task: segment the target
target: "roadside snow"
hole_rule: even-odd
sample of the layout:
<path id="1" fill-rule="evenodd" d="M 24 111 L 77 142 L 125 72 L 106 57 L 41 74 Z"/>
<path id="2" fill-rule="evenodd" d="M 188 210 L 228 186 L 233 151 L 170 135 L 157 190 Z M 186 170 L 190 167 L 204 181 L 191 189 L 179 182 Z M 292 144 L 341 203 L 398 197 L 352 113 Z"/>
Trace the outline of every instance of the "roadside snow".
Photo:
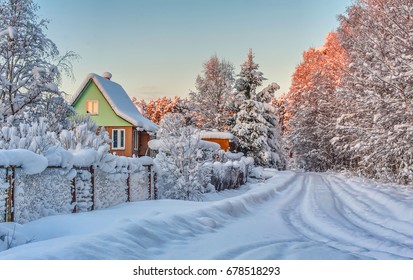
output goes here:
<path id="1" fill-rule="evenodd" d="M 0 232 L 16 230 L 16 243 L 23 244 L 0 253 L 0 259 L 413 259 L 413 189 L 370 184 L 356 178 L 348 178 L 342 175 L 286 172 L 273 172 L 274 177 L 265 181 L 254 181 L 236 190 L 230 190 L 206 195 L 203 202 L 194 202 L 167 200 L 135 202 L 92 212 L 48 217 L 22 225 L 0 224 Z"/>

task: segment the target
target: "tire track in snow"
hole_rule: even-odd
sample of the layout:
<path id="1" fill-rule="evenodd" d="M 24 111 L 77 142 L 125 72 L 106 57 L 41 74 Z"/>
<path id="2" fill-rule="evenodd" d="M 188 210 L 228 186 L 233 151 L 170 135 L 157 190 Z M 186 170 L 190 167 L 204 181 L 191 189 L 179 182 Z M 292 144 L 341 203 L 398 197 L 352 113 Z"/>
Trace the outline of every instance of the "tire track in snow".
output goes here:
<path id="1" fill-rule="evenodd" d="M 405 243 L 410 240 L 408 235 L 404 235 L 402 240 L 393 237 L 386 239 L 386 229 L 380 228 L 371 228 L 372 223 L 368 222 L 368 218 L 361 219 L 354 215 L 347 214 L 366 211 L 368 207 L 352 210 L 353 204 L 349 203 L 348 198 L 344 200 L 340 197 L 344 194 L 340 182 L 331 183 L 325 179 L 326 175 L 308 173 L 301 175 L 306 177 L 301 188 L 302 194 L 296 197 L 296 201 L 291 206 L 284 216 L 285 220 L 301 235 L 313 241 L 324 243 L 339 250 L 351 252 L 368 258 L 374 256 L 386 259 L 403 258 L 413 258 L 413 250 Z"/>
<path id="2" fill-rule="evenodd" d="M 326 182 L 326 186 L 334 193 L 344 217 L 346 219 L 357 228 L 372 236 L 364 246 L 367 247 L 369 244 L 372 251 L 377 248 L 390 252 L 403 258 L 413 258 L 413 254 L 412 250 L 413 246 L 412 224 L 400 219 L 400 215 L 393 215 L 393 217 L 384 216 L 383 213 L 387 214 L 392 211 L 385 205 L 376 200 L 372 199 L 368 196 L 369 192 L 359 191 L 346 182 L 338 181 L 336 177 L 327 176 L 322 178 Z M 381 209 L 380 212 L 375 209 Z"/>

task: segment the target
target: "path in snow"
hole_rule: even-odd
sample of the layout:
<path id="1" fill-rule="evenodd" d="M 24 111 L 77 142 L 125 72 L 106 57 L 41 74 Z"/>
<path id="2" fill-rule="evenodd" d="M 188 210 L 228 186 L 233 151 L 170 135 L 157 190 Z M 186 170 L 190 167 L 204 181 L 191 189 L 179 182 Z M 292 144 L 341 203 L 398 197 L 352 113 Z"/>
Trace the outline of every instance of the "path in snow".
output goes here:
<path id="1" fill-rule="evenodd" d="M 86 213 L 49 217 L 23 225 L 19 233 L 26 236 L 36 236 L 36 241 L 0 253 L 0 259 L 413 259 L 413 190 L 401 187 L 397 188 L 364 183 L 360 178 L 349 179 L 342 175 L 284 172 L 276 172 L 274 177 L 264 182 L 249 184 L 241 189 L 206 195 L 204 202 L 192 202 L 165 200 L 131 203 L 113 208 Z"/>

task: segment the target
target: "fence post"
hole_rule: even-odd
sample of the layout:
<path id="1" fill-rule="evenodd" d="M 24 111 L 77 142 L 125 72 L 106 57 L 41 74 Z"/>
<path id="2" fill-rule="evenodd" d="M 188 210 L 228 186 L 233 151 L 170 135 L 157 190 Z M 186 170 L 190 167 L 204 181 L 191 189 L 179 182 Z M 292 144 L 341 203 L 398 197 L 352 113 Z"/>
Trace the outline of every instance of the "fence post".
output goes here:
<path id="1" fill-rule="evenodd" d="M 92 202 L 91 211 L 93 211 L 95 207 L 95 174 L 93 166 L 90 166 L 89 171 L 91 175 L 91 198 Z"/>
<path id="2" fill-rule="evenodd" d="M 6 167 L 6 179 L 9 184 L 9 187 L 7 193 L 6 205 L 6 209 L 5 216 L 6 214 L 5 221 L 8 222 L 14 222 L 14 197 L 15 177 L 15 166 L 9 166 L 11 167 Z"/>
<path id="3" fill-rule="evenodd" d="M 157 174 L 153 171 L 152 170 L 153 178 L 153 183 L 154 195 L 154 199 L 157 200 L 158 198 L 158 192 L 156 184 L 157 182 Z"/>
<path id="4" fill-rule="evenodd" d="M 76 185 L 77 170 L 75 168 L 76 172 L 76 175 L 72 180 L 71 192 L 72 196 L 72 204 L 74 204 L 74 209 L 73 207 L 72 213 L 77 213 L 77 203 L 76 205 L 77 200 Z"/>
<path id="5" fill-rule="evenodd" d="M 148 199 L 151 200 L 152 200 L 152 186 L 151 179 L 152 181 L 151 170 L 151 165 L 147 165 L 148 171 L 148 191 L 149 195 Z"/>
<path id="6" fill-rule="evenodd" d="M 148 199 L 151 200 L 156 200 L 157 198 L 157 189 L 155 185 L 156 176 L 152 165 L 143 165 L 148 168 L 148 194 L 149 192 Z"/>
<path id="7" fill-rule="evenodd" d="M 128 170 L 127 186 L 127 202 L 130 202 L 131 200 L 131 173 L 129 169 Z"/>

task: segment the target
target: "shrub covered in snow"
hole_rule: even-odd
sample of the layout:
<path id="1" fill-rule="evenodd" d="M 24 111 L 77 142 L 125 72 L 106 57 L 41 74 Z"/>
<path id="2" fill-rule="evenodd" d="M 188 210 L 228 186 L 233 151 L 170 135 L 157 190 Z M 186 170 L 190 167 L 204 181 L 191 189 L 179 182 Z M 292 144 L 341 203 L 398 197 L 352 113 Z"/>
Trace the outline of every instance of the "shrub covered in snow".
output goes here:
<path id="1" fill-rule="evenodd" d="M 202 144 L 198 130 L 191 126 L 185 126 L 185 119 L 179 114 L 168 114 L 163 119 L 158 134 L 158 151 L 155 161 L 157 167 L 159 191 L 160 197 L 167 198 L 189 200 L 196 200 L 200 198 L 201 194 L 206 192 L 210 181 L 211 173 L 209 164 L 212 160 L 213 150 L 215 146 L 210 145 L 211 148 L 202 148 Z"/>
<path id="2" fill-rule="evenodd" d="M 211 183 L 218 192 L 225 189 L 233 189 L 238 187 L 246 182 L 249 174 L 249 169 L 255 161 L 251 158 L 242 157 L 236 160 L 224 159 L 224 162 L 214 162 L 212 166 L 213 166 L 212 171 Z"/>

